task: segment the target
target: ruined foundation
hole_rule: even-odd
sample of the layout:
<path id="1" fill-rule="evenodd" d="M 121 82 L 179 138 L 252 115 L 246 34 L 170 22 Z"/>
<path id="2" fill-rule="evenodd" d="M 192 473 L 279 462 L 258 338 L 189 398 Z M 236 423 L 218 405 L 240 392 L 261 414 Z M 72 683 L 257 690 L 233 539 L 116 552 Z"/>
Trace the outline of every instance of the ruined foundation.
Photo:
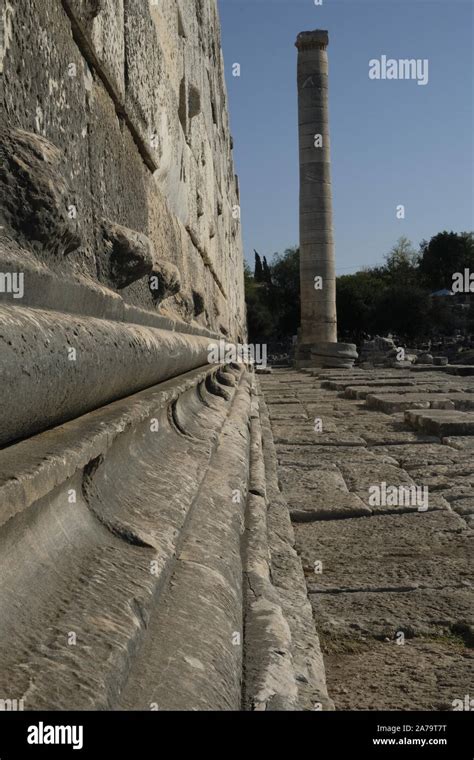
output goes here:
<path id="1" fill-rule="evenodd" d="M 216 0 L 117 0 L 33 0 L 3 6 L 2 89 L 2 137 L 0 270 L 4 287 L 0 297 L 0 699 L 19 700 L 26 710 L 250 710 L 331 708 L 320 650 L 286 504 L 279 494 L 268 426 L 251 371 L 243 364 L 209 363 L 213 346 L 245 343 L 246 329 L 238 184 L 233 165 Z"/>
<path id="2" fill-rule="evenodd" d="M 3 118 L 1 127 L 0 322 L 0 709 L 40 710 L 218 711 L 450 709 L 467 698 L 472 680 L 472 582 L 469 563 L 474 515 L 472 367 L 427 365 L 354 370 L 354 346 L 337 342 L 327 106 L 327 32 L 305 33 L 299 37 L 300 70 L 302 326 L 298 363 L 318 367 L 300 372 L 280 368 L 258 377 L 246 363 L 216 359 L 216 346 L 236 348 L 247 341 L 238 183 L 233 165 L 216 0 L 23 0 L 4 4 L 0 64 Z M 428 505 L 386 503 L 391 488 L 416 490 L 421 482 L 430 489 Z M 314 148 L 314 132 L 323 135 L 323 150 Z M 372 500 L 374 482 L 385 499 Z"/>

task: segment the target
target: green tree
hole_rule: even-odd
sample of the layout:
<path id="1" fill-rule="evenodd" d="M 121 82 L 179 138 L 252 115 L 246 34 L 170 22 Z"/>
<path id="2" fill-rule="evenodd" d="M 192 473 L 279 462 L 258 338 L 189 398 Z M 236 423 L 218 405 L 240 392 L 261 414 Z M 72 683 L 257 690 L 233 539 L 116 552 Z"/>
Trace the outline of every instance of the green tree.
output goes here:
<path id="1" fill-rule="evenodd" d="M 459 330 L 472 330 L 473 308 L 462 312 L 453 309 L 450 299 L 430 298 L 431 291 L 452 286 L 452 273 L 466 269 L 474 270 L 474 252 L 473 233 L 443 232 L 420 244 L 419 253 L 406 237 L 401 237 L 386 256 L 384 265 L 337 278 L 336 285 L 339 336 L 359 344 L 366 335 L 394 333 L 409 343 L 433 335 L 447 335 Z M 293 247 L 280 254 L 275 254 L 270 265 L 264 256 L 263 263 L 256 251 L 255 277 L 246 269 L 246 293 L 249 318 L 249 333 L 253 341 L 283 341 L 296 334 L 300 321 L 299 248 Z"/>
<path id="2" fill-rule="evenodd" d="M 282 339 L 287 339 L 296 334 L 300 323 L 300 289 L 299 266 L 299 247 L 293 247 L 285 250 L 283 254 L 275 254 L 271 267 L 272 287 L 270 297 L 270 304 L 275 317 L 275 337 Z"/>
<path id="3" fill-rule="evenodd" d="M 365 335 L 377 332 L 376 315 L 377 307 L 381 294 L 381 286 L 383 282 L 383 272 L 379 269 L 370 269 L 350 275 L 344 275 L 336 279 L 336 300 L 337 306 L 338 328 L 340 335 L 352 342 L 359 343 Z"/>
<path id="4" fill-rule="evenodd" d="M 256 282 L 262 282 L 263 280 L 263 270 L 261 258 L 259 254 L 254 250 L 255 257 L 255 261 L 254 278 Z"/>
<path id="5" fill-rule="evenodd" d="M 430 316 L 432 302 L 426 290 L 408 282 L 392 284 L 382 290 L 375 309 L 374 320 L 375 332 L 383 335 L 392 332 L 406 342 L 411 342 L 416 339 L 424 338 L 430 333 L 431 327 L 429 316 Z"/>
<path id="6" fill-rule="evenodd" d="M 245 262 L 244 269 L 245 297 L 246 297 L 248 333 L 250 342 L 265 342 L 274 330 L 274 319 L 270 311 L 267 301 L 263 296 L 261 283 L 257 282 L 248 265 Z"/>
<path id="7" fill-rule="evenodd" d="M 263 281 L 267 283 L 267 284 L 271 286 L 272 284 L 272 279 L 271 272 L 266 258 L 264 255 L 263 260 Z"/>
<path id="8" fill-rule="evenodd" d="M 451 289 L 453 273 L 462 272 L 466 268 L 474 271 L 474 236 L 472 232 L 465 232 L 457 233 L 444 231 L 432 237 L 430 241 L 422 241 L 420 248 L 421 255 L 419 269 L 422 280 L 432 291 L 443 289 Z"/>

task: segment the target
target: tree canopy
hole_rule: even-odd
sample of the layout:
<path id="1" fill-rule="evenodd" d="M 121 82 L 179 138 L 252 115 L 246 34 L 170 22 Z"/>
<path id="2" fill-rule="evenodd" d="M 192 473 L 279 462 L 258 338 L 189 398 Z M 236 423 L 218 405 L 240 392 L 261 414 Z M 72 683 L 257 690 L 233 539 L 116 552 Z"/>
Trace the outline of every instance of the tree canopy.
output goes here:
<path id="1" fill-rule="evenodd" d="M 465 232 L 459 233 L 442 231 L 428 241 L 422 240 L 417 251 L 407 237 L 401 237 L 384 258 L 384 265 L 337 277 L 337 305 L 339 333 L 341 338 L 359 343 L 365 336 L 392 333 L 409 342 L 450 334 L 458 330 L 470 333 L 474 328 L 473 306 L 460 310 L 453 307 L 452 297 L 435 298 L 431 293 L 444 289 L 450 290 L 453 282 L 453 274 L 468 269 L 474 273 L 474 234 Z M 289 340 L 297 332 L 300 318 L 299 250 L 294 246 L 279 254 L 275 254 L 270 264 L 256 252 L 254 273 L 246 264 L 245 277 L 249 338 L 253 342 L 267 342 Z"/>

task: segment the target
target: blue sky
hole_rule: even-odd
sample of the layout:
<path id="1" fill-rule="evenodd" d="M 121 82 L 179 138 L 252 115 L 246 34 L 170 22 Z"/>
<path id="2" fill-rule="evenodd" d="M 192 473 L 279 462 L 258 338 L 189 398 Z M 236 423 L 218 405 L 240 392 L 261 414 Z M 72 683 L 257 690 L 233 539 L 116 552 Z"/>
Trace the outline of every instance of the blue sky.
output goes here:
<path id="1" fill-rule="evenodd" d="M 323 6 L 314 6 L 314 0 L 219 0 L 224 55 L 236 168 L 240 181 L 243 237 L 246 258 L 253 261 L 253 248 L 268 257 L 298 242 L 298 167 L 296 57 L 295 38 L 300 31 L 318 28 L 329 29 L 329 77 L 332 172 L 337 270 L 340 275 L 380 262 L 399 237 L 405 235 L 416 244 L 444 229 L 460 231 L 473 229 L 473 99 L 473 4 L 472 0 L 323 0 Z M 369 80 L 369 60 L 382 57 L 429 59 L 429 81 L 425 87 L 412 80 Z M 396 219 L 396 205 L 405 204 L 406 219 Z M 232 77 L 232 63 L 241 63 L 241 77 Z"/>

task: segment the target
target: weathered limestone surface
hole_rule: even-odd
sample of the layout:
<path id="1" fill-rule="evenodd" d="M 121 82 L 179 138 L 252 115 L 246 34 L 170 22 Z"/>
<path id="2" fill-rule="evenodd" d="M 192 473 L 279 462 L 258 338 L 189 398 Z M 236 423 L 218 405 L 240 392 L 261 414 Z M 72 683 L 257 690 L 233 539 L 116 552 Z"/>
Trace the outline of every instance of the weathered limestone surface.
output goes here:
<path id="1" fill-rule="evenodd" d="M 1 103 L 0 354 L 0 696 L 24 701 L 25 709 L 256 710 L 331 709 L 321 652 L 286 503 L 279 494 L 268 419 L 255 391 L 253 377 L 243 365 L 208 364 L 211 344 L 245 342 L 246 332 L 238 182 L 233 165 L 216 0 L 23 0 L 2 5 Z"/>
<path id="2" fill-rule="evenodd" d="M 3 5 L 3 27 L 6 31 L 1 63 L 2 139 L 3 168 L 0 183 L 4 213 L 1 224 L 0 271 L 23 271 L 27 279 L 23 303 L 29 305 L 41 298 L 38 271 L 60 273 L 64 288 L 73 282 L 105 296 L 97 302 L 94 316 L 103 316 L 104 302 L 120 293 L 116 300 L 142 308 L 152 315 L 157 311 L 231 337 L 245 339 L 245 316 L 238 192 L 233 165 L 216 0 L 159 0 L 109 0 L 91 3 L 87 0 L 24 0 Z M 134 267 L 128 255 L 128 274 L 110 262 L 111 252 L 103 226 L 120 225 L 131 237 L 140 235 L 147 260 Z M 160 275 L 164 263 L 178 268 L 181 286 L 168 293 L 164 304 L 155 300 L 147 279 L 155 267 Z M 54 292 L 42 294 L 42 308 L 58 308 Z M 83 311 L 72 303 L 70 311 Z M 11 295 L 1 297 L 12 304 Z"/>
<path id="3" fill-rule="evenodd" d="M 471 692 L 474 673 L 474 641 L 472 549 L 474 509 L 473 428 L 469 401 L 473 389 L 468 377 L 384 369 L 352 372 L 312 370 L 300 373 L 282 369 L 258 380 L 269 406 L 278 464 L 278 480 L 282 496 L 289 504 L 298 552 L 302 561 L 315 624 L 321 641 L 329 694 L 337 709 L 410 709 L 452 710 L 454 701 Z M 374 501 L 372 488 L 384 485 L 398 489 L 427 488 L 427 501 Z M 450 398 L 454 407 L 438 410 L 432 404 Z"/>
<path id="4" fill-rule="evenodd" d="M 172 330 L 43 310 L 0 306 L 2 365 L 2 384 L 1 393 L 3 413 L 0 418 L 0 445 L 33 434 L 114 400 L 206 364 L 208 355 L 209 337 L 179 333 Z"/>
<path id="5" fill-rule="evenodd" d="M 248 610 L 245 627 L 252 645 L 248 647 L 246 662 L 245 706 L 256 710 L 281 709 L 325 710 L 334 708 L 328 695 L 319 639 L 314 628 L 301 562 L 294 548 L 294 536 L 287 505 L 278 487 L 277 474 L 277 459 L 267 409 L 263 399 L 259 396 L 259 404 L 254 406 L 252 418 L 252 452 L 251 463 L 254 475 L 250 480 L 251 495 L 248 510 L 247 577 L 247 592 Z M 255 419 L 258 407 L 259 420 Z"/>
<path id="6" fill-rule="evenodd" d="M 296 553 L 288 509 L 278 490 L 269 421 L 252 388 L 253 378 L 239 366 L 193 370 L 8 447 L 0 453 L 0 622 L 1 692 L 23 698 L 27 709 L 262 710 L 331 709 L 318 637 L 313 624 L 301 562 Z"/>
<path id="7" fill-rule="evenodd" d="M 217 433 L 225 423 L 233 393 L 223 397 L 205 369 L 121 401 L 2 451 L 1 523 L 0 532 L 2 571 L 0 645 L 2 656 L 2 693 L 20 693 L 30 708 L 109 708 L 115 705 L 148 626 L 148 622 L 172 571 L 197 495 L 213 465 Z M 175 487 L 177 461 L 181 462 L 179 490 Z M 229 489 L 233 482 L 232 472 L 225 472 Z M 70 645 L 69 633 L 75 633 L 76 644 Z M 239 394 L 245 393 L 245 377 Z"/>

